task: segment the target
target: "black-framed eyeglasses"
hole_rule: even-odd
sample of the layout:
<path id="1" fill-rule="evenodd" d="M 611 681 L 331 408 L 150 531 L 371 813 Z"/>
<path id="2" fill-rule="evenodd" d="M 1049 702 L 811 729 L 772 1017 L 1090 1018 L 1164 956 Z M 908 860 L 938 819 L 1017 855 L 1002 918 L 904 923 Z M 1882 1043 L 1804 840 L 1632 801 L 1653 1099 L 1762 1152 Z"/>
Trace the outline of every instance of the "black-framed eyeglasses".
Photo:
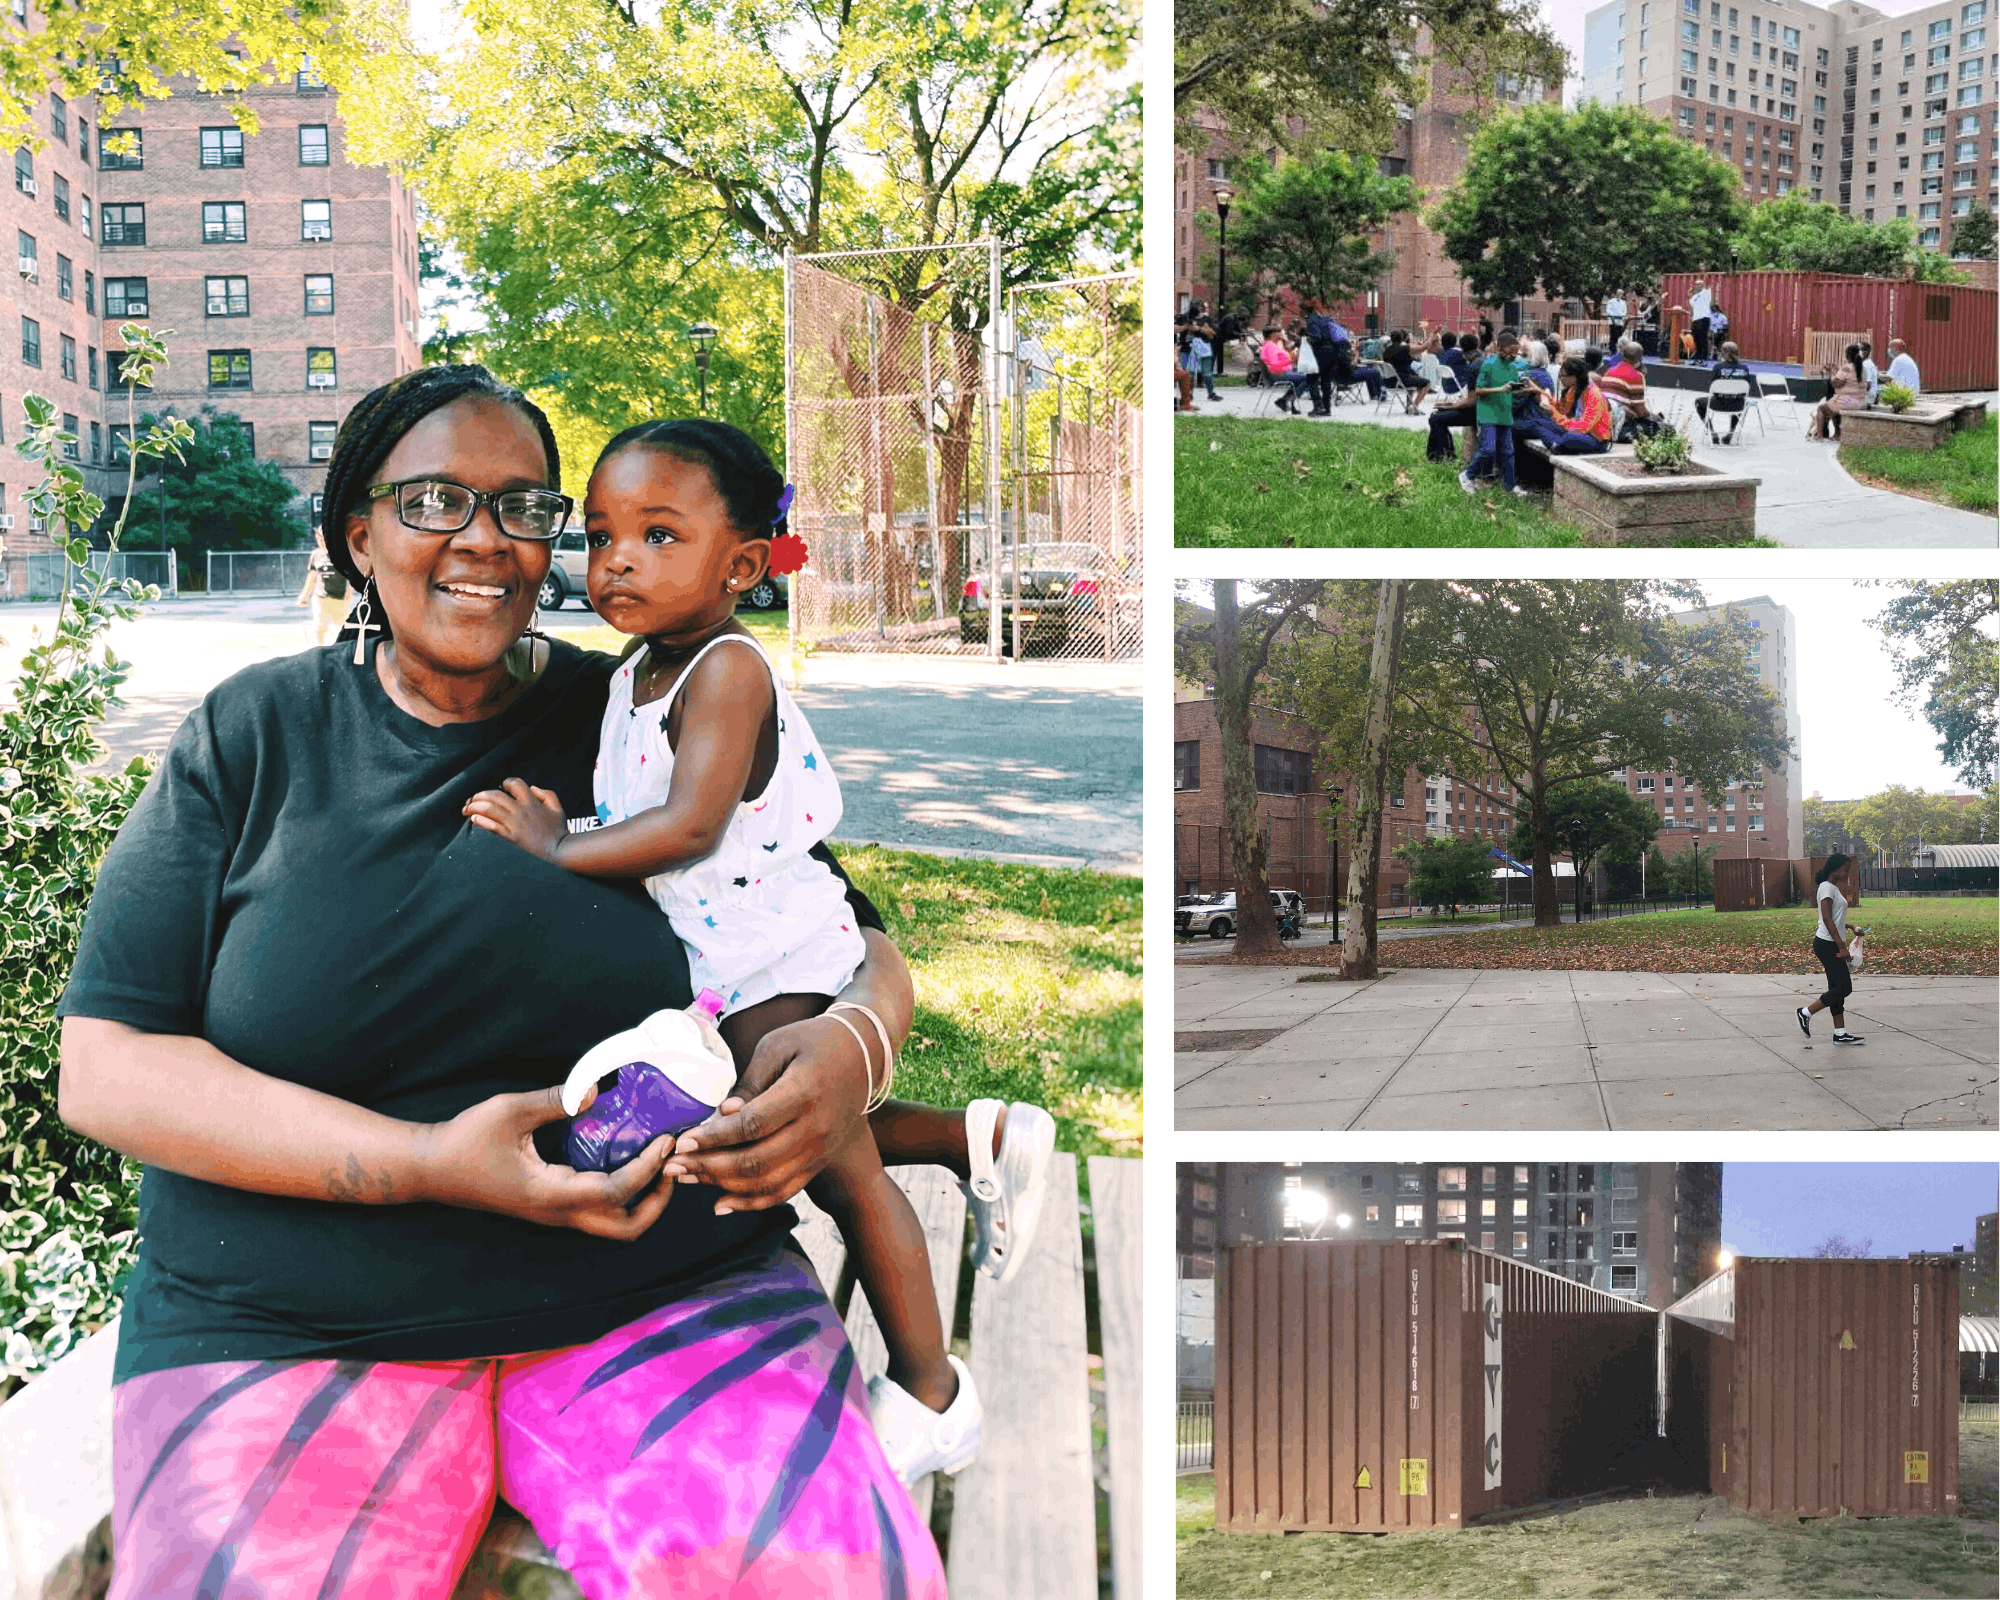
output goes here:
<path id="1" fill-rule="evenodd" d="M 394 494 L 400 523 L 415 531 L 444 534 L 456 533 L 468 527 L 481 506 L 490 507 L 502 532 L 514 539 L 544 542 L 559 537 L 575 504 L 571 497 L 546 489 L 516 489 L 487 494 L 445 479 L 424 478 L 374 485 L 365 492 L 369 502 Z"/>

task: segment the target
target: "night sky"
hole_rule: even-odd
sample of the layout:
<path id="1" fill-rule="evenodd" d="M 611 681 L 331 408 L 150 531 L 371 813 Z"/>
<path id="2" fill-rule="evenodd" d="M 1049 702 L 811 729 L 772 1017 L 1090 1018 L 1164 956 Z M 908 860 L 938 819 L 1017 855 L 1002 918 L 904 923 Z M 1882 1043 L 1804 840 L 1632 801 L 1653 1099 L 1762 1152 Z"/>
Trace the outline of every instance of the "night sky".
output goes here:
<path id="1" fill-rule="evenodd" d="M 1902 1256 L 1913 1250 L 1948 1250 L 1956 1243 L 1972 1248 L 1975 1216 L 1995 1209 L 2000 1170 L 1990 1163 L 1729 1163 L 1723 1166 L 1722 1235 L 1725 1247 L 1740 1255 L 1804 1256 L 1830 1235 L 1843 1234 L 1851 1244 L 1871 1238 L 1873 1256 Z"/>

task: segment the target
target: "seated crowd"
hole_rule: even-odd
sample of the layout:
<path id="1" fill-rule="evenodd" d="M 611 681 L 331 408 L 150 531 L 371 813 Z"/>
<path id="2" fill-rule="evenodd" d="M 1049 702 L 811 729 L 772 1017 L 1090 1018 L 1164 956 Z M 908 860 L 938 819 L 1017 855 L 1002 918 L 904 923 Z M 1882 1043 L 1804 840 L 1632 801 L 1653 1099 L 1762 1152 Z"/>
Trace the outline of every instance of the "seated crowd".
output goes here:
<path id="1" fill-rule="evenodd" d="M 1642 350 L 1634 340 L 1620 343 L 1618 362 L 1602 372 L 1603 353 L 1576 340 L 1558 352 L 1554 339 L 1537 337 L 1524 344 L 1515 328 L 1502 328 L 1482 356 L 1479 336 L 1468 333 L 1460 340 L 1458 354 L 1470 377 L 1459 400 L 1438 402 L 1430 414 L 1427 458 L 1445 463 L 1458 460 L 1451 430 L 1467 429 L 1469 458 L 1458 480 L 1467 493 L 1474 492 L 1474 479 L 1495 468 L 1508 492 L 1525 494 L 1515 481 L 1515 447 L 1518 435 L 1537 440 L 1551 454 L 1604 454 L 1613 442 L 1658 428 L 1646 405 Z"/>

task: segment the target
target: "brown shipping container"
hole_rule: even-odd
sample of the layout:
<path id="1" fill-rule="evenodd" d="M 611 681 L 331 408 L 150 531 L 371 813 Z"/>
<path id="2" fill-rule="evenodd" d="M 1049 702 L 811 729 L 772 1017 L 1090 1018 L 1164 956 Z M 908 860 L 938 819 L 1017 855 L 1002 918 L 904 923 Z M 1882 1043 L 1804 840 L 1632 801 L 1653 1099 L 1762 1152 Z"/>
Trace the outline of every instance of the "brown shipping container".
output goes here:
<path id="1" fill-rule="evenodd" d="M 1655 1433 L 1658 1315 L 1642 1305 L 1453 1241 L 1386 1243 L 1328 1241 L 1239 1246 L 1223 1251 L 1217 1288 L 1214 1453 L 1217 1526 L 1227 1531 L 1352 1530 L 1458 1527 L 1485 1512 L 1661 1476 L 1663 1448 Z"/>
<path id="2" fill-rule="evenodd" d="M 1904 1261 L 1744 1258 L 1667 1309 L 1668 1435 L 1690 1477 L 1741 1508 L 1778 1516 L 1956 1515 L 1958 1509 L 1957 1400 L 1958 1272 L 1955 1265 Z"/>

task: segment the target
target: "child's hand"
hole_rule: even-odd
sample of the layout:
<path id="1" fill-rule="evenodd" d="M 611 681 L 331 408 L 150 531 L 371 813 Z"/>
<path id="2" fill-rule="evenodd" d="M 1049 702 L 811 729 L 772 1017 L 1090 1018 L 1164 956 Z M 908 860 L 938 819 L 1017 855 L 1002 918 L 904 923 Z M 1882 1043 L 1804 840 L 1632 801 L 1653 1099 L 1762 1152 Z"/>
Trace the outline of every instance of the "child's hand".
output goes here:
<path id="1" fill-rule="evenodd" d="M 518 778 L 508 778 L 500 790 L 482 790 L 468 801 L 462 811 L 474 825 L 499 834 L 546 861 L 555 862 L 561 845 L 569 836 L 566 815 L 558 797 L 551 791 L 530 786 Z"/>

